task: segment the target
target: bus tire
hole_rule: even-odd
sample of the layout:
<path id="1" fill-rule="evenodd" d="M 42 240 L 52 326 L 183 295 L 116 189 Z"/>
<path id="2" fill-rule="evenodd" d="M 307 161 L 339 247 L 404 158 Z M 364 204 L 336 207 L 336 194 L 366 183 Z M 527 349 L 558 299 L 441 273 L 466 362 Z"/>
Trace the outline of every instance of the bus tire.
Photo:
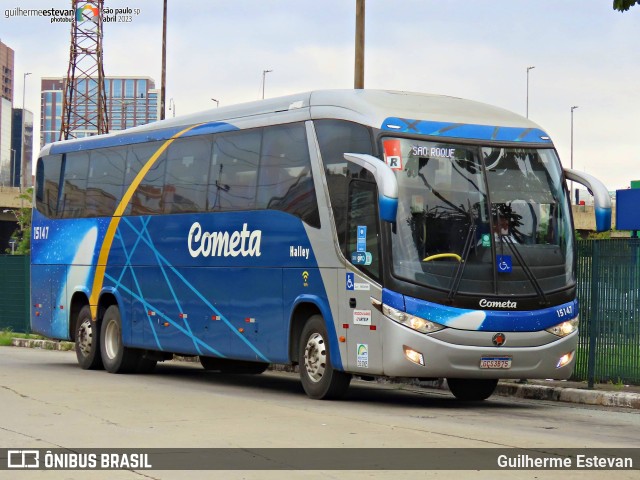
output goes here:
<path id="1" fill-rule="evenodd" d="M 141 352 L 124 346 L 122 338 L 122 326 L 120 313 L 117 305 L 111 305 L 107 309 L 102 320 L 100 340 L 101 354 L 104 366 L 107 371 L 111 373 L 125 373 L 135 371 L 139 362 Z"/>
<path id="2" fill-rule="evenodd" d="M 201 364 L 205 370 L 213 370 L 225 374 L 261 374 L 268 368 L 269 364 L 267 363 L 254 362 L 216 358 L 212 357 L 200 356 L 199 358 Z"/>
<path id="3" fill-rule="evenodd" d="M 87 305 L 80 310 L 76 321 L 75 336 L 75 349 L 78 363 L 82 369 L 91 370 L 102 369 L 103 367 L 99 342 L 99 328 L 97 323 L 92 321 L 90 307 Z"/>
<path id="4" fill-rule="evenodd" d="M 495 391 L 498 381 L 497 379 L 470 379 L 448 378 L 447 381 L 450 391 L 458 400 L 465 401 L 482 401 L 490 397 Z"/>
<path id="5" fill-rule="evenodd" d="M 323 317 L 319 315 L 313 315 L 306 323 L 301 333 L 298 352 L 299 368 L 302 386 L 309 397 L 315 399 L 334 399 L 342 397 L 347 390 L 351 379 L 351 375 L 334 369 L 331 363 L 331 355 L 329 347 L 328 336 Z"/>

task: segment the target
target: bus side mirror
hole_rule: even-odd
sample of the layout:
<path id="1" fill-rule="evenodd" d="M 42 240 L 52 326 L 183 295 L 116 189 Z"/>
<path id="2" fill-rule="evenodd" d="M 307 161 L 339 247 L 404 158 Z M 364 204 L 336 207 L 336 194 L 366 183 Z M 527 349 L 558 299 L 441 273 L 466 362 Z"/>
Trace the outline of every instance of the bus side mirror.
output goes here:
<path id="1" fill-rule="evenodd" d="M 594 197 L 596 228 L 597 232 L 611 230 L 611 215 L 612 211 L 611 200 L 609 193 L 606 187 L 601 181 L 589 174 L 566 168 L 564 170 L 567 180 L 576 182 L 587 187 Z"/>
<path id="2" fill-rule="evenodd" d="M 348 161 L 352 162 L 364 168 L 373 174 L 377 184 L 379 194 L 378 198 L 379 206 L 380 218 L 385 221 L 392 223 L 396 221 L 398 205 L 398 184 L 395 174 L 387 164 L 372 155 L 352 153 L 345 153 L 344 158 Z"/>

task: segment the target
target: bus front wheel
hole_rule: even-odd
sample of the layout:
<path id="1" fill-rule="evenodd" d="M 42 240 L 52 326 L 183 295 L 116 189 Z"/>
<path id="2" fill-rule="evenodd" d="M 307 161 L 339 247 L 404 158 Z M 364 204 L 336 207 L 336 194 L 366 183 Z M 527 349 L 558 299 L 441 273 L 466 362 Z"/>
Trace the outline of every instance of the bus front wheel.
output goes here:
<path id="1" fill-rule="evenodd" d="M 87 305 L 80 310 L 76 321 L 75 338 L 75 349 L 78 362 L 82 369 L 91 370 L 103 368 L 99 343 L 99 329 L 97 323 L 92 321 L 90 307 Z"/>
<path id="2" fill-rule="evenodd" d="M 140 357 L 140 351 L 129 348 L 124 346 L 122 338 L 122 324 L 118 306 L 113 305 L 108 307 L 102 320 L 100 340 L 101 354 L 103 363 L 106 370 L 111 373 L 123 373 L 135 371 L 139 363 Z"/>
<path id="3" fill-rule="evenodd" d="M 452 393 L 458 400 L 467 401 L 481 401 L 486 399 L 492 395 L 496 388 L 498 381 L 497 379 L 471 379 L 448 378 L 447 381 L 449 388 Z"/>
<path id="4" fill-rule="evenodd" d="M 327 332 L 323 319 L 320 315 L 313 315 L 306 323 L 301 333 L 298 353 L 301 382 L 307 395 L 314 399 L 334 399 L 343 396 L 349 386 L 351 375 L 334 369 L 332 366 Z"/>

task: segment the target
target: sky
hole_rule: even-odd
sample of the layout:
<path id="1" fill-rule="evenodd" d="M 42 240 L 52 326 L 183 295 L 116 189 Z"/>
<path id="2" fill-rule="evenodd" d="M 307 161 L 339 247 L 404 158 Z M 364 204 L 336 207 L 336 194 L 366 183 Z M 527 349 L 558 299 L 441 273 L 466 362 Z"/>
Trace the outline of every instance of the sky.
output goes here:
<path id="1" fill-rule="evenodd" d="M 527 67 L 536 67 L 529 70 L 529 117 L 551 136 L 565 168 L 571 166 L 571 107 L 577 106 L 573 113 L 573 167 L 598 177 L 611 190 L 627 188 L 632 180 L 640 180 L 640 5 L 624 13 L 613 11 L 611 0 L 366 0 L 365 88 L 413 91 L 455 96 L 492 104 L 525 115 L 527 103 Z M 215 107 L 214 98 L 223 106 L 256 100 L 262 97 L 263 70 L 273 70 L 265 76 L 265 98 L 319 89 L 353 88 L 354 68 L 355 0 L 168 0 L 166 103 L 173 99 L 177 116 Z M 72 0 L 1 0 L 0 40 L 15 51 L 14 107 L 21 107 L 25 84 L 25 107 L 35 113 L 36 135 L 39 139 L 40 77 L 65 77 L 69 61 L 70 23 L 52 23 L 45 17 L 7 16 L 7 12 L 18 7 L 25 9 L 71 8 Z M 107 76 L 150 76 L 161 86 L 162 0 L 105 0 L 105 9 L 140 9 L 127 21 L 104 24 L 104 69 Z"/>

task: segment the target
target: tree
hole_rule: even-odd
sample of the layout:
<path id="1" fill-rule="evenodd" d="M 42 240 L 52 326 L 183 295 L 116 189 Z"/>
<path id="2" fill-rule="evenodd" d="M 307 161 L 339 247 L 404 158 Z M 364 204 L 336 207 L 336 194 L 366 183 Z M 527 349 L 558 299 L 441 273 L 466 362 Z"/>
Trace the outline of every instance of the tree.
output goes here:
<path id="1" fill-rule="evenodd" d="M 15 252 L 13 253 L 20 255 L 30 255 L 30 249 L 31 228 L 32 208 L 32 198 L 33 188 L 30 187 L 16 198 L 24 201 L 27 207 L 20 208 L 12 210 L 16 218 L 18 225 L 18 229 L 14 231 L 11 237 L 16 243 Z M 7 249 L 7 253 L 11 253 L 11 250 Z"/>
<path id="2" fill-rule="evenodd" d="M 640 0 L 613 0 L 613 9 L 616 10 L 621 11 L 625 11 L 629 10 L 632 6 L 636 5 Z"/>

